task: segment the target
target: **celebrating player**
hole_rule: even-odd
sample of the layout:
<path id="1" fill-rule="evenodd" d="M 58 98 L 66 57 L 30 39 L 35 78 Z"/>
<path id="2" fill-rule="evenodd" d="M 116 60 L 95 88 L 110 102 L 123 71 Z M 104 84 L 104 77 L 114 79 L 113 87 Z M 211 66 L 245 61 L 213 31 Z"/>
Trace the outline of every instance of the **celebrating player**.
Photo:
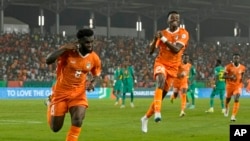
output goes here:
<path id="1" fill-rule="evenodd" d="M 178 69 L 177 77 L 174 79 L 173 84 L 173 92 L 174 94 L 170 97 L 174 99 L 176 98 L 178 94 L 180 94 L 181 102 L 181 111 L 179 116 L 182 117 L 185 115 L 186 101 L 186 95 L 188 87 L 188 75 L 192 65 L 189 62 L 189 56 L 186 54 L 183 55 L 183 60 L 181 64 Z"/>
<path id="2" fill-rule="evenodd" d="M 225 111 L 224 116 L 226 116 L 227 117 L 229 113 L 229 103 L 231 99 L 232 95 L 234 97 L 234 101 L 232 114 L 231 117 L 231 121 L 236 121 L 236 117 L 239 107 L 239 99 L 242 92 L 243 82 L 244 78 L 244 74 L 246 70 L 246 68 L 244 65 L 240 64 L 240 55 L 238 54 L 234 54 L 233 57 L 233 61 L 227 65 L 226 64 L 224 77 L 226 80 L 226 90 Z"/>
<path id="3" fill-rule="evenodd" d="M 145 114 L 141 119 L 142 125 L 142 131 L 147 132 L 148 119 L 154 114 L 154 118 L 155 122 L 161 121 L 161 111 L 162 101 L 167 93 L 172 84 L 173 79 L 177 76 L 177 72 L 178 68 L 181 63 L 181 57 L 187 45 L 189 39 L 189 35 L 188 31 L 183 28 L 179 28 L 180 22 L 180 14 L 175 11 L 170 11 L 167 16 L 167 23 L 169 27 L 163 30 L 157 32 L 155 36 L 150 44 L 150 55 L 154 53 L 155 48 L 159 48 L 159 53 L 155 60 L 154 65 L 154 77 L 156 81 L 156 87 L 154 95 L 153 101 Z"/>
<path id="4" fill-rule="evenodd" d="M 101 62 L 97 54 L 93 51 L 94 39 L 94 32 L 90 29 L 81 29 L 77 32 L 77 36 L 78 42 L 70 43 L 63 45 L 57 50 L 49 54 L 46 59 L 46 64 L 51 64 L 57 61 L 57 79 L 55 83 L 52 88 L 51 100 L 48 105 L 47 116 L 48 122 L 52 131 L 57 132 L 62 128 L 64 121 L 65 115 L 68 111 L 70 113 L 71 121 L 71 126 L 66 137 L 66 141 L 77 141 L 81 131 L 82 122 L 85 116 L 85 112 L 88 107 L 88 103 L 86 94 L 86 90 L 93 90 L 94 88 L 95 80 L 100 76 L 101 70 Z M 93 78 L 87 88 L 86 85 L 87 75 L 91 71 Z"/>

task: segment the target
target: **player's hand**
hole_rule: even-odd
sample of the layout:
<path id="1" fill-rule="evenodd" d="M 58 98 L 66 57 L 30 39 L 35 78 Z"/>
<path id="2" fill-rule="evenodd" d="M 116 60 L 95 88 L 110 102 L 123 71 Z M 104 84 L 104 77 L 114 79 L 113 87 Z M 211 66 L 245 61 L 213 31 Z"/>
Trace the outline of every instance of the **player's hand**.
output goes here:
<path id="1" fill-rule="evenodd" d="M 161 31 L 157 31 L 155 37 L 160 38 L 162 37 L 162 32 Z"/>
<path id="2" fill-rule="evenodd" d="M 94 87 L 95 87 L 93 83 L 90 83 L 87 87 L 86 91 L 87 90 L 89 92 L 94 91 Z"/>
<path id="3" fill-rule="evenodd" d="M 70 50 L 74 50 L 78 49 L 80 45 L 78 45 L 80 44 L 75 42 L 73 43 L 69 43 L 62 46 L 63 49 Z"/>
<path id="4" fill-rule="evenodd" d="M 231 75 L 230 78 L 232 80 L 236 80 L 236 76 L 235 75 Z"/>

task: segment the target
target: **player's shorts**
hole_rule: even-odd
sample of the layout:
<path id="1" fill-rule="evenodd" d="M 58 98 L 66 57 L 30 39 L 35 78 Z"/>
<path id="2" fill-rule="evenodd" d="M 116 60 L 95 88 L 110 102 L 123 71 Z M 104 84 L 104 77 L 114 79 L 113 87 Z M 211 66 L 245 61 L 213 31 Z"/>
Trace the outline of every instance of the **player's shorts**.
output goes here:
<path id="1" fill-rule="evenodd" d="M 51 116 L 61 116 L 68 112 L 69 108 L 75 106 L 82 106 L 86 108 L 88 107 L 88 103 L 86 93 L 74 95 L 75 96 L 70 95 L 70 93 L 67 95 L 58 95 L 57 93 L 56 97 L 53 93 L 52 96 L 52 98 L 50 106 L 50 110 Z"/>
<path id="2" fill-rule="evenodd" d="M 122 92 L 123 90 L 123 84 L 121 80 L 120 80 L 116 81 L 116 82 L 114 86 L 114 91 L 118 91 Z"/>
<path id="3" fill-rule="evenodd" d="M 226 87 L 226 97 L 228 97 L 228 98 L 232 96 L 237 94 L 241 94 L 242 92 L 242 87 L 238 86 L 240 87 Z"/>
<path id="4" fill-rule="evenodd" d="M 224 95 L 225 93 L 225 89 L 222 89 L 214 88 L 212 92 L 212 95 Z"/>
<path id="5" fill-rule="evenodd" d="M 155 62 L 154 67 L 154 80 L 156 77 L 156 75 L 160 73 L 164 75 L 165 77 L 165 85 L 164 90 L 169 91 L 169 90 L 172 86 L 172 85 L 174 78 L 176 78 L 177 71 L 172 68 L 166 66 L 158 62 Z"/>
<path id="6" fill-rule="evenodd" d="M 179 90 L 182 89 L 187 89 L 188 88 L 188 84 L 187 81 L 183 81 L 180 79 L 175 78 L 173 83 L 173 87 L 179 89 Z"/>

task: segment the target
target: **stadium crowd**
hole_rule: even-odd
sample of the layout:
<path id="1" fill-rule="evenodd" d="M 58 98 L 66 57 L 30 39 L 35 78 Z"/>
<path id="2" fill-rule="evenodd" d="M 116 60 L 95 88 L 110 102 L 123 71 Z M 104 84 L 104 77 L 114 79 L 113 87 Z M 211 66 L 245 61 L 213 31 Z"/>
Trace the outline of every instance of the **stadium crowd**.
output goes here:
<path id="1" fill-rule="evenodd" d="M 0 36 L 0 51 L 1 55 L 0 60 L 0 80 L 37 81 L 54 81 L 55 75 L 52 70 L 55 70 L 55 65 L 46 66 L 45 58 L 48 53 L 56 49 L 61 44 L 72 41 L 73 37 L 65 37 L 53 35 L 47 35 L 41 38 L 39 34 L 29 35 L 31 34 L 17 34 L 14 33 L 10 34 L 5 34 Z M 94 49 L 100 56 L 103 66 L 102 81 L 99 85 L 101 86 L 112 87 L 112 83 L 114 70 L 117 66 L 125 61 L 129 61 L 134 68 L 137 81 L 136 87 L 143 87 L 147 88 L 154 87 L 153 74 L 153 63 L 155 55 L 149 56 L 148 46 L 149 42 L 148 40 L 142 40 L 126 37 L 112 37 L 111 39 L 107 39 L 104 37 L 97 37 L 96 45 Z M 244 63 L 250 69 L 250 55 L 249 44 L 227 43 L 216 44 L 216 42 L 212 43 L 202 43 L 198 45 L 194 42 L 190 42 L 186 52 L 188 53 L 193 61 L 198 73 L 197 80 L 202 81 L 206 81 L 212 79 L 214 65 L 216 59 L 221 59 L 224 65 L 231 61 L 231 56 L 235 51 L 241 55 L 243 65 Z"/>

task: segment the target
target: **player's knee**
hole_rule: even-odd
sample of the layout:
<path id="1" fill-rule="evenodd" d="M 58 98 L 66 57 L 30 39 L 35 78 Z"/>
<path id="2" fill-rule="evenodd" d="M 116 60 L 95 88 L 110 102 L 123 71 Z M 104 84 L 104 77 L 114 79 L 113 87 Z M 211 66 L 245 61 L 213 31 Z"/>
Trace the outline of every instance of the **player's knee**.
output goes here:
<path id="1" fill-rule="evenodd" d="M 75 119 L 73 120 L 72 121 L 72 125 L 79 127 L 81 127 L 83 120 L 84 119 Z"/>
<path id="2" fill-rule="evenodd" d="M 50 127 L 53 132 L 57 132 L 61 130 L 60 129 L 63 127 L 56 126 L 52 126 Z"/>

